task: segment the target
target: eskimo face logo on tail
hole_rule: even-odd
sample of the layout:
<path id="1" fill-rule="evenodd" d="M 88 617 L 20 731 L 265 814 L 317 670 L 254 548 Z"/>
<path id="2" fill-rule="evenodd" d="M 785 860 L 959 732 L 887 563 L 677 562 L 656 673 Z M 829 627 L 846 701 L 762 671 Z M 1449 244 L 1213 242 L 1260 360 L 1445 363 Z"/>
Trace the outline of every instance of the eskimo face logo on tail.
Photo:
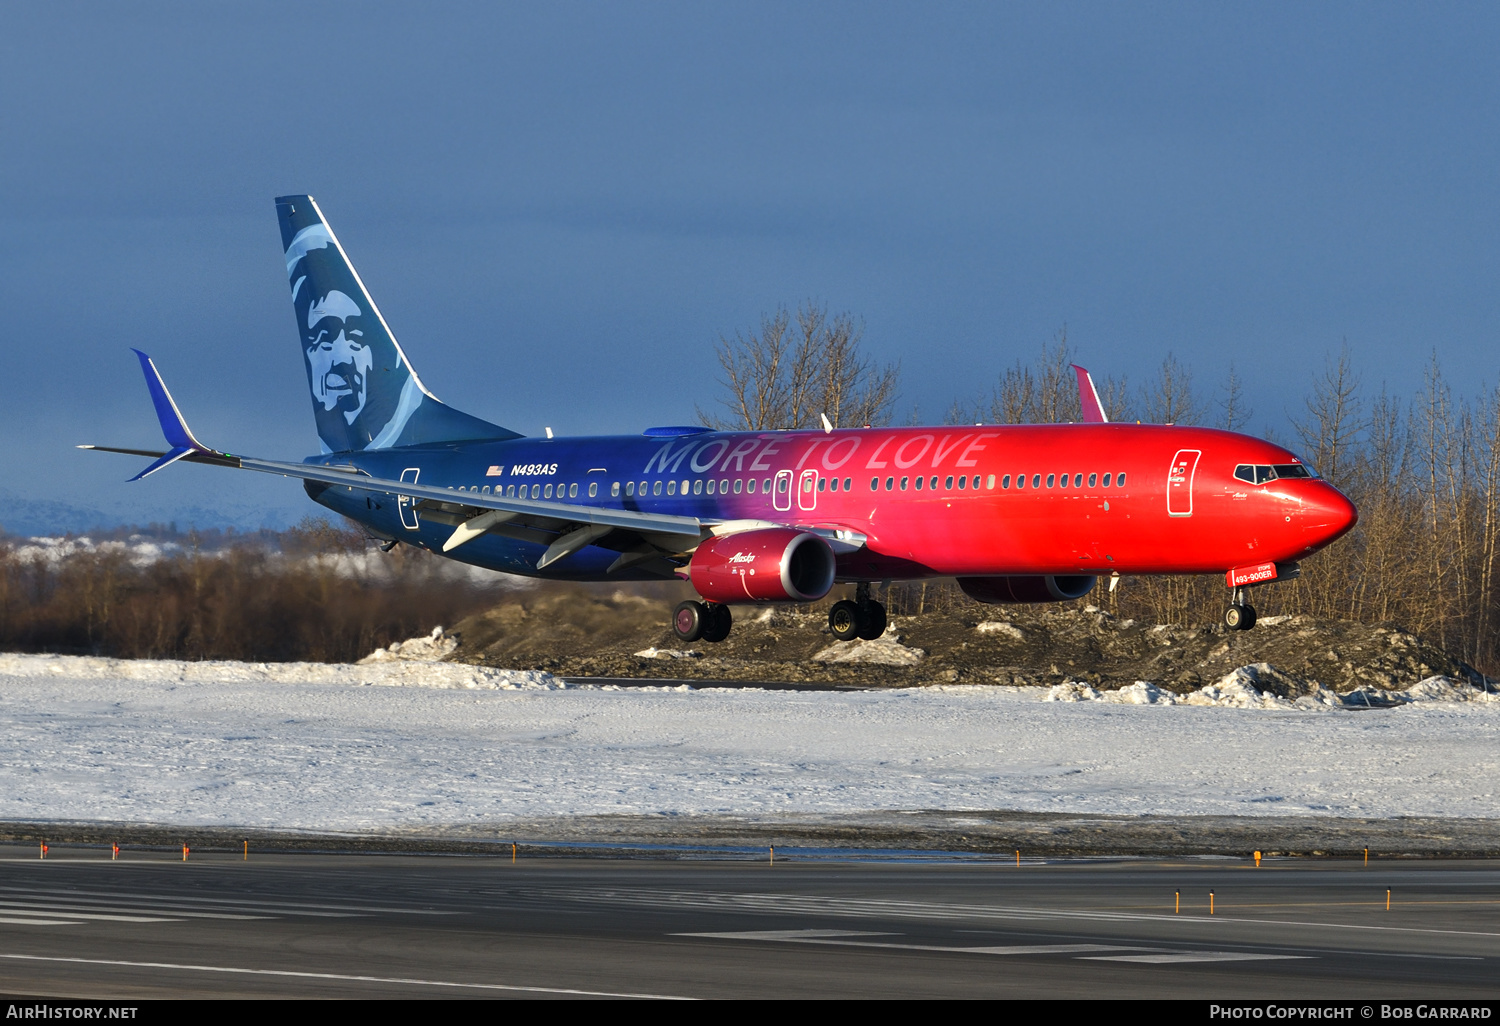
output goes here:
<path id="1" fill-rule="evenodd" d="M 286 250 L 286 261 L 319 435 L 330 451 L 362 449 L 374 444 L 393 444 L 387 433 L 399 433 L 422 394 L 411 385 L 410 373 L 324 224 L 318 222 L 299 231 Z M 403 405 L 403 392 L 411 392 L 413 401 Z"/>
<path id="2" fill-rule="evenodd" d="M 367 377 L 374 363 L 370 347 L 365 341 L 361 323 L 362 311 L 355 301 L 336 288 L 311 304 L 307 316 L 305 347 L 313 398 L 325 412 L 340 411 L 351 426 L 363 410 L 367 399 Z"/>

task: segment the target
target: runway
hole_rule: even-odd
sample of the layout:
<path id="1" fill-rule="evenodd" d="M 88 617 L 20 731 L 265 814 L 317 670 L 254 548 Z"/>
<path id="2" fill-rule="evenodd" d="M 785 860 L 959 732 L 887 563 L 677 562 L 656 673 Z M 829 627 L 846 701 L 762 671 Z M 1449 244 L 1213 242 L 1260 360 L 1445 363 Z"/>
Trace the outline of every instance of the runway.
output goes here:
<path id="1" fill-rule="evenodd" d="M 1324 860 L 1224 860 L 979 863 L 673 861 L 333 855 L 176 855 L 54 850 L 44 863 L 32 849 L 0 848 L 0 990 L 17 995 L 105 998 L 273 996 L 388 998 L 495 997 L 1040 997 L 1258 999 L 1494 998 L 1500 995 L 1500 862 L 1406 860 L 1374 865 Z"/>

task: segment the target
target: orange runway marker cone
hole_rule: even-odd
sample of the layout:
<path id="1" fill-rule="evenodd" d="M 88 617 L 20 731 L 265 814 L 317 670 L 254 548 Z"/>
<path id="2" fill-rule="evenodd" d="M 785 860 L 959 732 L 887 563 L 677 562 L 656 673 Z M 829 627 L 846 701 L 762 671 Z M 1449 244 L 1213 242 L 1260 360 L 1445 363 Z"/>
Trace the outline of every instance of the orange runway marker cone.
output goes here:
<path id="1" fill-rule="evenodd" d="M 1214 915 L 1214 906 L 1215 896 L 1213 891 L 1209 891 L 1210 903 L 1210 915 Z"/>

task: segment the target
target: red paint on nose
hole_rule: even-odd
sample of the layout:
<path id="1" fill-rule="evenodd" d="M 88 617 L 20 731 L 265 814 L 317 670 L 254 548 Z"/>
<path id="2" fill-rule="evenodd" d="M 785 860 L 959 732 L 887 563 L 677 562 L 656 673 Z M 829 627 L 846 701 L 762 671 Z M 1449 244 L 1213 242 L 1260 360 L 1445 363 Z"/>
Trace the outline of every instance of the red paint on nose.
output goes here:
<path id="1" fill-rule="evenodd" d="M 1305 530 L 1316 538 L 1312 542 L 1315 548 L 1325 546 L 1350 531 L 1357 523 L 1358 511 L 1350 500 L 1334 487 L 1324 482 L 1319 482 L 1318 490 L 1304 498 L 1303 524 Z"/>

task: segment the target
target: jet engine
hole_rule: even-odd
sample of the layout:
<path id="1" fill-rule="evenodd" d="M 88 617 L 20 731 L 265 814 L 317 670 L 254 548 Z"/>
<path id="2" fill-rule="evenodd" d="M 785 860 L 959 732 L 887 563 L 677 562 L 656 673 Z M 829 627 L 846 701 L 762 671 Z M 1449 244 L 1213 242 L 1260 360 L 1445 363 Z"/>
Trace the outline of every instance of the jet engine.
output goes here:
<path id="1" fill-rule="evenodd" d="M 816 535 L 787 528 L 769 528 L 742 532 L 706 541 L 697 548 L 689 565 L 689 578 L 696 591 L 709 602 L 722 604 L 768 601 L 810 602 L 820 599 L 833 587 L 836 565 L 834 553 L 826 541 Z"/>
<path id="2" fill-rule="evenodd" d="M 1016 575 L 992 577 L 959 577 L 957 582 L 965 594 L 977 601 L 988 604 L 1012 604 L 1058 602 L 1078 599 L 1089 593 L 1096 585 L 1096 577 L 1083 575 Z"/>

